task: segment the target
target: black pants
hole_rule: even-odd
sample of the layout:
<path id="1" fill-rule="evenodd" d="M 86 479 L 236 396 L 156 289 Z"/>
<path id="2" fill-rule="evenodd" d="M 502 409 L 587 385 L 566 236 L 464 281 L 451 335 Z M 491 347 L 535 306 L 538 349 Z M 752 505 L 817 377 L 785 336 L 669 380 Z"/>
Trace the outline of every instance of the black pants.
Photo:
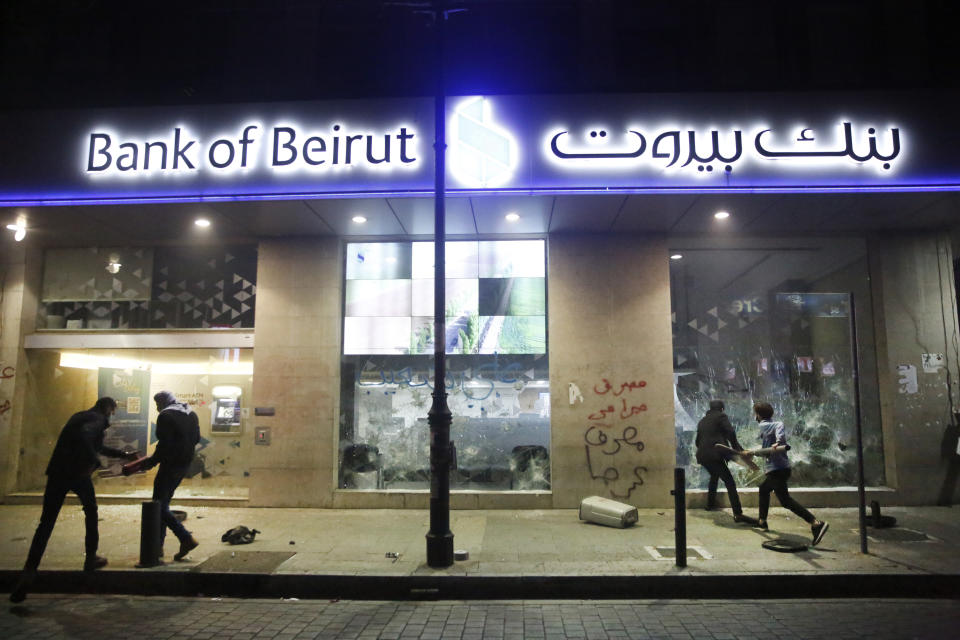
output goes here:
<path id="1" fill-rule="evenodd" d="M 75 493 L 82 503 L 85 516 L 85 546 L 86 554 L 91 557 L 96 554 L 99 542 L 97 505 L 93 483 L 90 476 L 68 479 L 52 476 L 48 478 L 44 494 L 42 511 L 40 521 L 33 538 L 24 570 L 37 570 L 53 530 L 67 493 L 71 491 Z"/>
<path id="2" fill-rule="evenodd" d="M 170 503 L 177 488 L 185 475 L 186 468 L 171 467 L 161 464 L 154 482 L 153 499 L 161 504 L 161 520 L 163 524 L 160 535 L 161 549 L 164 541 L 167 527 L 182 542 L 189 539 L 190 534 L 170 511 Z"/>
<path id="3" fill-rule="evenodd" d="M 707 507 L 713 509 L 716 503 L 716 494 L 719 480 L 723 480 L 727 490 L 730 503 L 733 513 L 736 515 L 742 514 L 742 508 L 734 479 L 724 460 L 701 462 L 701 464 L 709 473 L 710 477 L 708 484 Z"/>
<path id="4" fill-rule="evenodd" d="M 770 502 L 770 495 L 771 491 L 775 493 L 782 506 L 788 509 L 809 523 L 814 523 L 816 519 L 812 514 L 789 495 L 787 483 L 791 473 L 791 468 L 767 471 L 766 478 L 759 487 L 759 520 L 766 520 Z"/>

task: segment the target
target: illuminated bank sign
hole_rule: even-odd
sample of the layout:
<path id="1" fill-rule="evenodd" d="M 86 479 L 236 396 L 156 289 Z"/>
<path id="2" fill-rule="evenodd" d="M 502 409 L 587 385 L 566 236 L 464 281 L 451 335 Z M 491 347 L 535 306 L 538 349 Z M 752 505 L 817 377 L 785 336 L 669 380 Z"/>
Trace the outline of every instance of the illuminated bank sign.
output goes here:
<path id="1" fill-rule="evenodd" d="M 528 190 L 532 192 L 586 192 L 682 190 L 720 191 L 737 190 L 882 189 L 928 185 L 933 174 L 945 178 L 942 165 L 938 170 L 938 144 L 921 105 L 893 104 L 840 111 L 834 103 L 822 100 L 796 101 L 786 110 L 779 100 L 737 100 L 683 96 L 573 96 L 553 99 L 515 96 L 454 98 L 448 120 L 451 188 L 474 192 L 494 190 Z M 950 158 L 953 168 L 948 174 L 960 177 L 960 165 Z"/>
<path id="2" fill-rule="evenodd" d="M 492 113 L 492 100 L 484 97 L 473 97 L 461 100 L 455 106 L 450 121 L 450 168 L 457 181 L 469 187 L 490 188 L 499 186 L 508 182 L 513 178 L 518 161 L 517 145 L 513 134 L 496 123 Z"/>
<path id="3" fill-rule="evenodd" d="M 341 169 L 374 170 L 410 167 L 419 161 L 416 143 L 419 136 L 415 129 L 403 125 L 383 132 L 358 130 L 336 123 L 325 129 L 307 129 L 296 125 L 270 126 L 255 123 L 243 125 L 234 135 L 208 138 L 192 134 L 184 127 L 174 127 L 166 134 L 151 138 L 129 137 L 105 129 L 89 133 L 84 171 L 90 175 L 140 175 L 198 171 L 227 172 L 265 167 L 271 170 L 335 171 Z"/>
<path id="4" fill-rule="evenodd" d="M 960 98 L 916 92 L 909 94 L 675 94 L 551 96 L 472 96 L 448 98 L 446 116 L 447 188 L 450 195 L 494 193 L 787 192 L 866 190 L 960 190 L 960 160 L 953 151 L 960 143 L 947 117 L 960 105 Z M 14 114 L 0 122 L 0 206 L 107 202 L 239 199 L 290 199 L 432 195 L 434 184 L 434 112 L 431 98 L 63 112 Z"/>
<path id="5" fill-rule="evenodd" d="M 818 134 L 811 128 L 799 124 L 791 135 L 778 135 L 769 128 L 754 127 L 754 131 L 745 132 L 739 129 L 702 131 L 676 129 L 644 131 L 631 127 L 615 137 L 602 128 L 589 130 L 579 145 L 569 139 L 574 137 L 566 130 L 548 134 L 543 150 L 548 159 L 560 167 L 573 171 L 601 168 L 613 171 L 645 166 L 655 170 L 686 169 L 709 173 L 717 169 L 730 173 L 738 166 L 775 161 L 783 163 L 777 170 L 786 171 L 795 168 L 830 166 L 836 169 L 856 169 L 866 165 L 889 172 L 902 151 L 900 129 L 892 125 L 880 134 L 875 127 L 855 126 L 850 122 L 843 122 Z"/>

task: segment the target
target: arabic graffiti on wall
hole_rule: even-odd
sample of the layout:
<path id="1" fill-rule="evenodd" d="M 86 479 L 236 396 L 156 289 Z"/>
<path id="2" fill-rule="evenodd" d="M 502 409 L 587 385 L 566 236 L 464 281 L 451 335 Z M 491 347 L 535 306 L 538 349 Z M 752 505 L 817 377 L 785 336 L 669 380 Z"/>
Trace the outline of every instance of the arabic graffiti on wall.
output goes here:
<path id="1" fill-rule="evenodd" d="M 587 469 L 592 480 L 600 480 L 611 497 L 617 499 L 629 499 L 635 490 L 644 484 L 644 474 L 648 471 L 637 456 L 645 449 L 636 420 L 648 409 L 645 403 L 638 403 L 634 396 L 647 386 L 645 381 L 627 381 L 614 384 L 605 378 L 593 387 L 594 395 L 616 398 L 587 416 L 588 424 L 584 436 Z"/>
<path id="2" fill-rule="evenodd" d="M 644 133 L 634 129 L 626 130 L 620 142 L 611 143 L 613 136 L 603 129 L 592 129 L 584 136 L 585 144 L 575 149 L 567 140 L 571 132 L 564 130 L 549 133 L 545 152 L 549 159 L 572 168 L 583 168 L 598 161 L 608 168 L 632 165 L 627 161 L 647 162 L 661 169 L 671 168 L 683 158 L 684 162 L 676 168 L 682 169 L 692 165 L 700 172 L 713 172 L 715 164 L 728 173 L 733 171 L 738 162 L 753 160 L 760 162 L 774 160 L 796 161 L 791 166 L 816 165 L 839 160 L 851 167 L 857 167 L 874 160 L 885 172 L 892 169 L 892 161 L 901 154 L 901 138 L 899 128 L 891 127 L 883 142 L 877 143 L 881 136 L 875 127 L 855 131 L 852 122 L 842 122 L 838 131 L 832 133 L 836 141 L 821 145 L 812 128 L 801 126 L 798 136 L 787 144 L 771 145 L 772 129 L 765 128 L 747 136 L 753 140 L 752 146 L 743 147 L 744 131 L 735 128 L 722 136 L 716 128 L 709 132 L 709 145 L 703 142 L 704 134 L 693 130 L 669 130 Z M 643 157 L 649 147 L 649 155 Z"/>
<path id="3" fill-rule="evenodd" d="M 16 369 L 11 366 L 7 366 L 0 363 L 0 380 L 6 380 L 14 378 Z M 12 408 L 12 402 L 8 399 L 0 401 L 0 415 L 5 417 Z"/>

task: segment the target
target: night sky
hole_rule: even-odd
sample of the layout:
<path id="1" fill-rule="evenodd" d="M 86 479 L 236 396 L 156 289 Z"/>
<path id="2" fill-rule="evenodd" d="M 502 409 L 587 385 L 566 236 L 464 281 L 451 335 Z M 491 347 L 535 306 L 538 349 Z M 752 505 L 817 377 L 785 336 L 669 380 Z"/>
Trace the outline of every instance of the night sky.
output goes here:
<path id="1" fill-rule="evenodd" d="M 447 94 L 504 93 L 857 90 L 956 87 L 958 54 L 950 44 L 955 26 L 954 3 L 944 0 L 850 2 L 841 0 L 800 2 L 656 2 L 597 0 L 470 0 L 449 5 L 468 10 L 450 16 L 444 65 Z M 434 92 L 436 64 L 429 21 L 413 3 L 360 0 L 295 1 L 227 0 L 220 1 L 112 2 L 102 0 L 6 1 L 0 7 L 0 108 L 87 107 L 426 95 Z"/>

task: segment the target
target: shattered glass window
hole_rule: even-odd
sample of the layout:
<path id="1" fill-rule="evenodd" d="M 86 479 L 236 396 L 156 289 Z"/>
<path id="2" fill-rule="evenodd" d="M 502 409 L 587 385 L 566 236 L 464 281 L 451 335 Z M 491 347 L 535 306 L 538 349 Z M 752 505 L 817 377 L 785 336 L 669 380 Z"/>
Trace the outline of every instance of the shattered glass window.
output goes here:
<path id="1" fill-rule="evenodd" d="M 23 433 L 23 457 L 18 469 L 18 486 L 25 490 L 42 490 L 46 480 L 44 470 L 61 427 L 74 412 L 93 405 L 98 397 L 109 396 L 119 403 L 103 442 L 109 447 L 153 455 L 157 444 L 156 425 L 158 415 L 153 395 L 166 389 L 198 416 L 201 439 L 176 496 L 180 497 L 248 498 L 252 425 L 250 418 L 254 365 L 253 348 L 209 349 L 31 349 L 27 350 L 31 374 L 35 376 L 29 399 L 24 406 L 24 423 L 34 425 Z M 94 476 L 98 493 L 150 499 L 155 472 L 140 472 L 127 477 L 120 474 L 124 460 L 104 456 Z"/>
<path id="2" fill-rule="evenodd" d="M 693 239 L 672 241 L 670 265 L 674 363 L 675 421 L 678 466 L 685 466 L 690 487 L 705 489 L 709 476 L 696 461 L 695 431 L 711 400 L 722 400 L 742 448 L 758 448 L 760 434 L 751 409 L 755 402 L 769 402 L 786 428 L 792 467 L 791 487 L 840 487 L 857 485 L 855 404 L 850 293 L 855 301 L 857 349 L 861 380 L 860 401 L 866 485 L 881 486 L 885 479 L 866 247 L 862 239 L 804 239 Z M 739 487 L 759 485 L 764 471 L 755 472 L 730 462 Z"/>
<path id="3" fill-rule="evenodd" d="M 452 490 L 550 490 L 550 416 L 546 321 L 545 242 L 527 241 L 459 241 L 446 243 L 446 295 L 445 304 L 448 404 L 453 415 L 450 435 L 457 448 L 457 468 L 450 473 Z M 427 415 L 436 381 L 433 372 L 434 250 L 433 242 L 401 242 L 397 243 L 349 243 L 346 248 L 343 355 L 341 366 L 341 416 L 339 458 L 339 487 L 345 489 L 370 490 L 429 490 L 429 452 Z"/>

